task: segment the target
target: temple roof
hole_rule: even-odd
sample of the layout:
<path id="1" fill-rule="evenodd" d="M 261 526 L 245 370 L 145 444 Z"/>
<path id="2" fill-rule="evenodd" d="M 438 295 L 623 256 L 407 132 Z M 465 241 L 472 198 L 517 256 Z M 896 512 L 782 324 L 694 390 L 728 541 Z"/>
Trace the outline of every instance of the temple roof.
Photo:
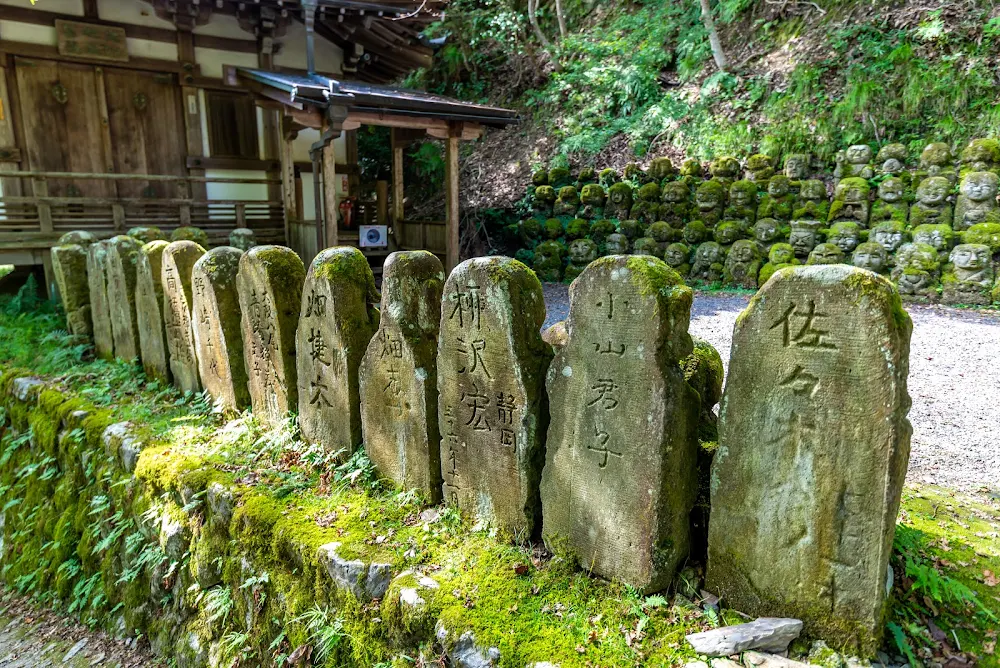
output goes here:
<path id="1" fill-rule="evenodd" d="M 307 106 L 323 108 L 332 105 L 343 106 L 350 112 L 399 115 L 478 123 L 487 126 L 500 127 L 517 123 L 519 119 L 515 111 L 502 108 L 465 102 L 431 93 L 394 86 L 373 84 L 347 80 L 339 80 L 316 74 L 293 74 L 238 67 L 236 71 L 237 79 L 257 85 L 251 86 L 261 93 L 261 87 L 282 94 L 269 96 L 298 107 Z"/>

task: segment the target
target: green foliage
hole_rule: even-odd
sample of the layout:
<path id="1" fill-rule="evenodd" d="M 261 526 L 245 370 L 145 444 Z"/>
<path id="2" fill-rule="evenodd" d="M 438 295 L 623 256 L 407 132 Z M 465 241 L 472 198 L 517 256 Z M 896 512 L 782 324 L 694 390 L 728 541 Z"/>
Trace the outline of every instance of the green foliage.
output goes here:
<path id="1" fill-rule="evenodd" d="M 305 629 L 310 644 L 313 648 L 313 661 L 318 665 L 322 665 L 333 656 L 334 652 L 344 641 L 346 635 L 342 618 L 337 615 L 335 610 L 316 605 L 294 619 L 292 623 L 304 625 Z"/>

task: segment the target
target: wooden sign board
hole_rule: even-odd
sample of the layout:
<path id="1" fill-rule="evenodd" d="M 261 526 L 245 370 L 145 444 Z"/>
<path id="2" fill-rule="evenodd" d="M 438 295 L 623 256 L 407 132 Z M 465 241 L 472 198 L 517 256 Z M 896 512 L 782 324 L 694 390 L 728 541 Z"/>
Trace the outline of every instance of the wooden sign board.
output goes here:
<path id="1" fill-rule="evenodd" d="M 108 61 L 125 62 L 129 61 L 125 28 L 115 27 L 57 19 L 55 25 L 58 41 L 58 50 L 61 55 Z"/>

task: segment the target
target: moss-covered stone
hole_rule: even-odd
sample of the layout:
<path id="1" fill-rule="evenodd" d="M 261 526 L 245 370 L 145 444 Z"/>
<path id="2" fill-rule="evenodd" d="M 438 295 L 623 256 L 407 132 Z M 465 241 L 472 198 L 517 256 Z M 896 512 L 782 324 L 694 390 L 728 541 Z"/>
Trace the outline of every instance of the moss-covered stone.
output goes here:
<path id="1" fill-rule="evenodd" d="M 751 181 L 761 187 L 765 187 L 770 178 L 774 177 L 774 162 L 771 157 L 765 154 L 754 154 L 747 159 L 746 170 L 746 179 Z"/>
<path id="2" fill-rule="evenodd" d="M 441 300 L 445 277 L 443 265 L 433 254 L 424 250 L 392 253 L 384 264 L 379 328 L 369 343 L 359 367 L 359 397 L 364 445 L 366 452 L 381 474 L 406 489 L 417 489 L 431 503 L 441 498 L 441 468 L 437 397 L 437 349 L 441 310 Z"/>
<path id="3" fill-rule="evenodd" d="M 299 426 L 304 440 L 322 445 L 330 453 L 340 452 L 345 460 L 362 442 L 358 370 L 371 340 L 379 326 L 379 314 L 375 306 L 379 298 L 367 258 L 355 247 L 337 247 L 322 251 L 312 262 L 303 287 L 294 351 L 297 369 Z"/>
<path id="4" fill-rule="evenodd" d="M 752 241 L 743 239 L 735 241 L 727 254 L 722 277 L 723 285 L 747 289 L 756 289 L 758 277 L 761 267 L 760 255 L 756 244 Z"/>
<path id="5" fill-rule="evenodd" d="M 952 185 L 946 177 L 940 176 L 931 176 L 920 181 L 916 191 L 916 201 L 910 208 L 910 225 L 914 227 L 923 224 L 952 224 L 953 212 L 952 206 L 947 199 L 951 191 Z"/>
<path id="6" fill-rule="evenodd" d="M 205 248 L 209 246 L 209 240 L 206 232 L 200 228 L 192 226 L 183 226 L 174 230 L 171 234 L 170 241 L 191 241 Z"/>
<path id="7" fill-rule="evenodd" d="M 143 245 L 137 257 L 136 272 L 136 310 L 140 355 L 145 373 L 150 377 L 169 382 L 171 378 L 164 320 L 164 296 L 162 284 L 162 255 L 169 243 L 164 240 L 156 240 Z"/>
<path id="8" fill-rule="evenodd" d="M 779 220 L 788 220 L 792 217 L 794 201 L 791 192 L 791 183 L 787 176 L 781 175 L 776 175 L 767 180 L 767 191 L 761 198 L 758 208 L 757 215 L 763 218 L 773 218 Z"/>
<path id="9" fill-rule="evenodd" d="M 962 231 L 976 224 L 987 223 L 1000 223 L 1000 210 L 997 203 L 997 195 L 1000 188 L 1000 179 L 994 171 L 968 171 L 962 178 L 954 211 L 954 217 L 953 226 L 956 231 Z M 948 221 L 941 221 L 942 225 Z"/>
<path id="10" fill-rule="evenodd" d="M 163 249 L 161 259 L 161 280 L 164 297 L 164 324 L 171 371 L 175 385 L 183 392 L 198 392 L 202 390 L 192 322 L 193 293 L 192 284 L 192 272 L 195 262 L 206 253 L 204 248 L 192 240 L 173 241 Z"/>
<path id="11" fill-rule="evenodd" d="M 585 238 L 590 232 L 590 224 L 587 220 L 578 218 L 570 221 L 567 224 L 565 232 L 566 239 L 569 241 Z"/>
<path id="12" fill-rule="evenodd" d="M 608 195 L 605 207 L 605 214 L 610 218 L 621 220 L 626 219 L 633 205 L 633 187 L 630 183 L 622 182 L 618 182 L 608 186 Z"/>
<path id="13" fill-rule="evenodd" d="M 548 185 L 556 190 L 572 184 L 572 176 L 569 169 L 561 167 L 556 167 L 549 170 L 548 175 Z"/>
<path id="14" fill-rule="evenodd" d="M 829 204 L 827 197 L 826 185 L 822 181 L 814 179 L 799 182 L 799 191 L 795 198 L 792 215 L 792 220 L 817 220 L 824 221 L 828 219 L 829 213 Z"/>
<path id="15" fill-rule="evenodd" d="M 193 305 L 192 309 L 194 342 L 197 353 L 199 374 L 203 387 L 213 399 L 217 408 L 225 413 L 236 413 L 250 405 L 241 328 L 241 314 L 237 288 L 237 278 L 242 251 L 234 247 L 219 247 L 203 255 L 195 262 L 192 271 Z"/>
<path id="16" fill-rule="evenodd" d="M 139 344 L 136 320 L 135 291 L 137 258 L 141 244 L 131 236 L 120 235 L 108 240 L 106 261 L 107 293 L 113 333 L 115 357 L 129 362 L 139 358 Z"/>
<path id="17" fill-rule="evenodd" d="M 236 228 L 231 231 L 229 235 L 229 245 L 240 250 L 245 252 L 257 245 L 256 234 L 252 229 L 243 227 L 244 228 Z"/>
<path id="18" fill-rule="evenodd" d="M 614 223 L 606 219 L 601 219 L 594 222 L 594 223 L 590 228 L 590 238 L 600 245 L 603 245 L 609 234 L 614 234 L 617 228 Z"/>
<path id="19" fill-rule="evenodd" d="M 87 247 L 87 276 L 90 301 L 94 343 L 98 356 L 108 359 L 112 358 L 114 354 L 114 342 L 111 318 L 111 314 L 107 291 L 107 269 L 108 241 L 97 241 Z"/>
<path id="20" fill-rule="evenodd" d="M 564 229 L 562 221 L 556 218 L 549 218 L 544 221 L 542 229 L 544 238 L 550 240 L 558 239 L 564 235 Z"/>
<path id="21" fill-rule="evenodd" d="M 899 247 L 895 257 L 895 265 L 891 273 L 891 277 L 901 295 L 905 298 L 924 301 L 929 300 L 935 300 L 938 296 L 937 290 L 940 278 L 940 260 L 936 249 L 932 246 L 920 243 L 906 243 Z"/>
<path id="22" fill-rule="evenodd" d="M 141 246 L 154 241 L 163 240 L 167 240 L 167 236 L 162 231 L 159 227 L 151 226 L 138 226 L 129 229 L 127 235 L 137 240 Z"/>
<path id="23" fill-rule="evenodd" d="M 996 223 L 981 223 L 972 226 L 967 230 L 961 234 L 962 242 L 966 244 L 983 244 L 989 246 L 994 253 L 1000 252 L 1000 224 Z"/>
<path id="24" fill-rule="evenodd" d="M 87 271 L 87 247 L 78 243 L 68 243 L 55 246 L 51 249 L 52 270 L 66 316 L 67 330 L 74 335 L 88 337 L 92 336 L 93 328 L 91 317 L 90 292 Z"/>
<path id="25" fill-rule="evenodd" d="M 906 390 L 911 323 L 888 280 L 852 267 L 834 265 L 780 270 L 762 289 L 736 322 L 726 390 L 720 406 L 719 445 L 712 467 L 709 555 L 706 587 L 748 614 L 795 617 L 805 622 L 807 632 L 867 654 L 880 647 L 886 603 L 886 575 L 909 452 L 910 427 L 906 416 L 911 402 Z M 759 388 L 769 388 L 763 401 Z"/>
<path id="26" fill-rule="evenodd" d="M 695 211 L 693 215 L 704 223 L 706 227 L 713 228 L 721 219 L 725 207 L 727 184 L 718 180 L 710 180 L 699 185 L 695 192 Z"/>
<path id="27" fill-rule="evenodd" d="M 977 172 L 990 172 L 997 174 L 1000 170 L 1000 141 L 987 138 L 972 139 L 969 144 L 963 149 L 960 155 L 960 176 L 964 179 L 967 174 Z"/>
<path id="28" fill-rule="evenodd" d="M 864 227 L 868 227 L 870 210 L 869 199 L 870 188 L 866 179 L 859 177 L 847 177 L 840 180 L 836 187 L 833 200 L 830 206 L 827 220 L 831 223 L 843 220 L 852 220 Z"/>
<path id="29" fill-rule="evenodd" d="M 600 171 L 599 176 L 599 182 L 605 189 L 609 189 L 613 185 L 619 182 L 620 178 L 618 172 L 612 168 L 607 168 Z"/>
<path id="30" fill-rule="evenodd" d="M 442 434 L 441 450 L 445 498 L 466 514 L 509 535 L 526 538 L 533 533 L 539 521 L 538 483 L 542 466 L 544 434 L 549 420 L 544 388 L 544 375 L 551 356 L 551 348 L 541 340 L 540 330 L 546 316 L 540 281 L 530 269 L 510 258 L 492 257 L 466 260 L 451 273 L 444 288 L 438 358 L 439 423 Z"/>
<path id="31" fill-rule="evenodd" d="M 258 246 L 243 254 L 240 261 L 237 279 L 245 360 L 252 408 L 256 417 L 265 423 L 275 425 L 298 406 L 298 383 L 296 373 L 295 337 L 303 295 L 305 271 L 301 258 L 290 249 L 278 246 Z"/>
<path id="32" fill-rule="evenodd" d="M 989 246 L 982 244 L 961 244 L 952 250 L 949 257 L 950 263 L 949 270 L 944 272 L 942 279 L 942 302 L 949 304 L 989 305 L 992 300 L 992 292 L 995 280 L 992 258 L 992 252 Z"/>
<path id="33" fill-rule="evenodd" d="M 546 461 L 541 489 L 546 540 L 567 546 L 582 566 L 604 577 L 619 579 L 643 592 L 664 589 L 689 550 L 689 516 L 695 497 L 695 465 L 699 396 L 685 381 L 677 362 L 692 351 L 687 330 L 692 294 L 676 273 L 654 258 L 617 256 L 594 261 L 572 285 L 567 343 L 557 351 L 546 380 L 554 418 L 548 431 Z M 594 355 L 594 341 L 607 341 L 608 354 Z"/>
<path id="34" fill-rule="evenodd" d="M 536 246 L 533 261 L 533 269 L 541 280 L 547 282 L 560 282 L 563 276 L 564 262 L 567 252 L 565 245 L 557 241 L 543 241 Z"/>
<path id="35" fill-rule="evenodd" d="M 635 255 L 641 255 L 645 256 L 658 257 L 660 253 L 660 247 L 656 240 L 650 237 L 641 237 L 633 241 L 632 246 L 632 253 Z"/>

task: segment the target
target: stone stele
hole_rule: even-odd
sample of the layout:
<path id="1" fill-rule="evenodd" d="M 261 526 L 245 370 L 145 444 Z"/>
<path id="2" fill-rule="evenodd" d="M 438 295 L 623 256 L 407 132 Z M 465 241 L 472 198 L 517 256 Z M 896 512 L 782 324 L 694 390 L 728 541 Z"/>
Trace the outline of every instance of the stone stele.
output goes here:
<path id="1" fill-rule="evenodd" d="M 143 245 L 137 257 L 136 272 L 136 310 L 140 352 L 143 368 L 148 376 L 169 382 L 171 377 L 163 316 L 164 306 L 162 279 L 162 256 L 169 242 L 162 240 L 155 240 Z"/>
<path id="2" fill-rule="evenodd" d="M 720 406 L 719 446 L 712 467 L 707 588 L 744 613 L 803 619 L 807 634 L 871 655 L 878 648 L 882 631 L 888 566 L 901 492 L 908 461 L 911 429 L 907 416 L 910 405 L 907 383 L 911 323 L 891 282 L 871 272 L 842 264 L 781 269 L 757 294 L 736 321 L 726 388 Z"/>
<path id="3" fill-rule="evenodd" d="M 299 323 L 295 341 L 299 404 L 299 426 L 305 440 L 322 445 L 329 452 L 342 452 L 346 459 L 362 442 L 358 370 L 369 344 L 379 325 L 378 311 L 373 305 L 378 298 L 371 269 L 364 255 L 353 247 L 334 247 L 322 251 L 311 263 L 302 292 Z"/>
<path id="4" fill-rule="evenodd" d="M 266 245 L 254 247 L 240 258 L 237 286 L 240 305 L 245 364 L 252 408 L 257 418 L 274 426 L 297 408 L 297 393 L 295 347 L 295 333 L 298 322 L 305 268 L 300 257 L 293 250 L 281 246 Z"/>
<path id="5" fill-rule="evenodd" d="M 114 352 L 116 357 L 127 361 L 138 359 L 140 354 L 135 299 L 137 257 L 142 246 L 135 238 L 125 235 L 118 235 L 109 240 L 106 265 L 107 292 L 114 342 Z"/>
<path id="6" fill-rule="evenodd" d="M 467 260 L 454 269 L 444 287 L 438 353 L 438 401 L 444 497 L 465 514 L 512 537 L 527 539 L 541 519 L 538 487 L 544 455 L 544 438 L 549 420 L 543 379 L 553 351 L 539 335 L 546 314 L 542 288 L 535 274 L 519 261 L 497 256 Z"/>
<path id="7" fill-rule="evenodd" d="M 73 335 L 90 337 L 93 333 L 91 314 L 90 293 L 87 270 L 88 251 L 85 245 L 77 243 L 66 243 L 55 246 L 51 249 L 51 256 L 53 273 L 67 318 L 67 331 Z"/>
<path id="8" fill-rule="evenodd" d="M 666 588 L 689 549 L 689 518 L 697 493 L 696 464 L 700 397 L 687 383 L 678 362 L 693 351 L 688 329 L 693 293 L 665 263 L 651 257 L 607 256 L 589 265 L 571 287 L 566 344 L 558 349 L 548 371 L 547 384 L 551 416 L 541 488 L 544 536 L 552 545 L 563 539 L 585 569 L 608 579 L 621 580 L 640 591 L 651 592 Z"/>
<path id="9" fill-rule="evenodd" d="M 183 392 L 200 392 L 202 388 L 200 378 L 192 324 L 192 313 L 193 299 L 191 279 L 193 266 L 198 259 L 205 254 L 205 249 L 194 241 L 180 240 L 169 243 L 162 253 L 161 270 L 161 281 L 164 294 L 164 322 L 170 367 L 175 385 Z"/>
<path id="10" fill-rule="evenodd" d="M 240 306 L 236 286 L 240 260 L 244 252 L 234 247 L 224 246 L 212 249 L 198 259 L 192 268 L 193 318 L 193 329 L 200 378 L 203 387 L 213 398 L 217 407 L 227 413 L 236 412 L 248 406 L 250 402 L 242 339 Z"/>
<path id="11" fill-rule="evenodd" d="M 107 292 L 107 268 L 108 240 L 103 240 L 91 244 L 88 248 L 87 267 L 87 272 L 94 342 L 97 355 L 106 359 L 112 358 L 114 354 L 114 342 L 110 311 Z"/>
<path id="12" fill-rule="evenodd" d="M 440 436 L 438 426 L 436 362 L 442 291 L 445 279 L 444 269 L 439 259 L 427 250 L 391 253 L 384 265 L 379 329 L 369 344 L 359 369 L 361 417 L 366 452 L 381 474 L 407 489 L 419 489 L 428 501 L 437 502 L 441 495 Z"/>

